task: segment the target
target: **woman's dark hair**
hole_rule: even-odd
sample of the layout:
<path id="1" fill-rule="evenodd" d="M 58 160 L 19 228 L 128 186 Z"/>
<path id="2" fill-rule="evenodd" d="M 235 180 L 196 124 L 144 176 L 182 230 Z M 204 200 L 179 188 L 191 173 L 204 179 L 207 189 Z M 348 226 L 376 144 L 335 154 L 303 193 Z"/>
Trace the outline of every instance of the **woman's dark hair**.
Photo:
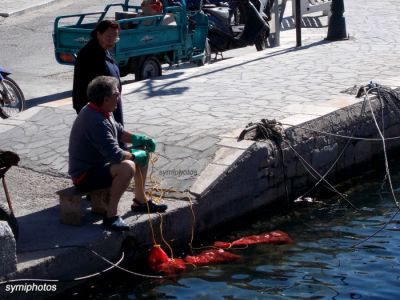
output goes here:
<path id="1" fill-rule="evenodd" d="M 104 99 L 107 95 L 108 97 L 112 95 L 114 90 L 118 89 L 118 81 L 115 77 L 107 76 L 98 76 L 89 83 L 87 90 L 87 96 L 90 102 L 94 103 L 96 106 L 100 106 L 104 103 Z"/>
<path id="2" fill-rule="evenodd" d="M 92 38 L 96 38 L 97 37 L 97 33 L 98 31 L 101 35 L 102 34 L 109 28 L 117 29 L 119 32 L 120 28 L 119 23 L 113 20 L 103 20 L 99 22 L 93 30 L 92 29 L 91 36 Z"/>

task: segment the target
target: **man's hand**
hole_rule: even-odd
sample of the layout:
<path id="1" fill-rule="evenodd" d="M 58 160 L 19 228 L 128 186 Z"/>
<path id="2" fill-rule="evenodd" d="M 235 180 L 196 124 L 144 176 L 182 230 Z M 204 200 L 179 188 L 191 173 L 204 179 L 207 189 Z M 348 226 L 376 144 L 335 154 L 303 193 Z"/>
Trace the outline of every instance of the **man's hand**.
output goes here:
<path id="1" fill-rule="evenodd" d="M 148 155 L 146 151 L 137 149 L 132 149 L 131 152 L 132 156 L 133 154 L 133 158 L 132 160 L 136 163 L 141 166 L 146 166 L 148 162 Z"/>
<path id="2" fill-rule="evenodd" d="M 148 136 L 139 134 L 132 134 L 131 139 L 132 144 L 133 148 L 141 147 L 145 147 L 146 150 L 150 152 L 154 152 L 156 148 L 156 142 Z"/>

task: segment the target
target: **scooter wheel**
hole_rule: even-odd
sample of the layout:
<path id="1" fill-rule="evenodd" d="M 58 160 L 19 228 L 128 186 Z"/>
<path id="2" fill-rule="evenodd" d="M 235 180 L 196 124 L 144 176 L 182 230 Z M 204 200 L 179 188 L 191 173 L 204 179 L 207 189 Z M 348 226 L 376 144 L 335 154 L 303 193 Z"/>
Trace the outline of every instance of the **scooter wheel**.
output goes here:
<path id="1" fill-rule="evenodd" d="M 14 116 L 23 110 L 25 105 L 25 99 L 23 93 L 19 87 L 16 82 L 7 76 L 0 82 L 0 104 L 1 108 L 0 111 L 0 115 L 2 118 L 6 118 Z"/>
<path id="2" fill-rule="evenodd" d="M 268 40 L 269 34 L 269 30 L 264 30 L 258 35 L 255 42 L 255 46 L 257 50 L 257 51 L 261 51 L 266 49 L 268 46 L 269 45 Z"/>

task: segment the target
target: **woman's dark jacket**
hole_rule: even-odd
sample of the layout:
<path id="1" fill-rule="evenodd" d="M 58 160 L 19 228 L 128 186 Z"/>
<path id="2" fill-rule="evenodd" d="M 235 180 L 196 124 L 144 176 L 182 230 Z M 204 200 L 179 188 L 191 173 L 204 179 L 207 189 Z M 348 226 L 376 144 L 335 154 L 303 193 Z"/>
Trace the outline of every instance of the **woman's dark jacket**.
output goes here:
<path id="1" fill-rule="evenodd" d="M 120 93 L 121 91 L 121 84 L 119 71 L 118 67 L 108 51 L 101 47 L 96 39 L 91 39 L 79 52 L 75 64 L 73 86 L 73 107 L 78 113 L 89 101 L 87 97 L 87 87 L 91 80 L 98 76 L 104 75 L 105 76 L 112 76 L 118 79 Z M 113 112 L 115 120 L 123 125 L 122 105 L 121 101 L 118 101 L 117 109 Z"/>

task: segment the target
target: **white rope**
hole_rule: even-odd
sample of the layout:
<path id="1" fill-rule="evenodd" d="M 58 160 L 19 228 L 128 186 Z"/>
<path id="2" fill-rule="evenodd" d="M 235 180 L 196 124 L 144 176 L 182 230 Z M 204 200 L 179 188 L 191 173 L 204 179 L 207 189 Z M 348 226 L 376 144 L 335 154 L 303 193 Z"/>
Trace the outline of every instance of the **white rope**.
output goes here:
<path id="1" fill-rule="evenodd" d="M 115 268 L 119 269 L 129 274 L 145 278 L 160 279 L 165 278 L 162 276 L 150 275 L 138 273 L 119 266 L 122 261 L 123 261 L 124 257 L 124 253 L 123 251 L 120 258 L 115 264 L 103 256 L 99 254 L 95 251 L 91 249 L 84 246 L 72 245 L 66 245 L 64 246 L 57 246 L 53 248 L 42 249 L 38 249 L 29 251 L 23 251 L 26 252 L 34 252 L 47 250 L 51 249 L 74 248 L 79 248 L 87 250 L 101 259 L 110 265 L 110 267 L 98 272 L 91 274 L 83 276 L 70 279 L 63 280 L 59 279 L 47 279 L 33 278 L 13 279 L 2 281 L 0 282 L 0 286 L 4 284 L 23 282 L 51 282 L 55 283 L 60 282 L 67 282 L 84 280 L 98 276 L 103 274 Z"/>

